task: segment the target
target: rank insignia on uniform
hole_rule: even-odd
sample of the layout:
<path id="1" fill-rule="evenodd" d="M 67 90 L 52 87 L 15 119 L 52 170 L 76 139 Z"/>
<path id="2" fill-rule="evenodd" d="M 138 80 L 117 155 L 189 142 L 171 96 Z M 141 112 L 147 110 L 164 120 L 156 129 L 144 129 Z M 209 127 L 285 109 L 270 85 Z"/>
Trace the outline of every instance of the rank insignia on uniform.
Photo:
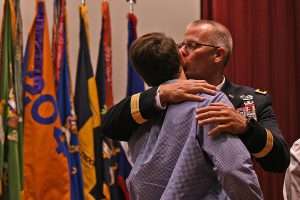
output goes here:
<path id="1" fill-rule="evenodd" d="M 255 92 L 261 94 L 265 95 L 269 92 L 266 91 L 263 91 L 259 89 L 256 89 Z"/>
<path id="2" fill-rule="evenodd" d="M 253 99 L 253 96 L 251 95 L 241 95 L 240 98 L 245 101 L 248 101 Z"/>

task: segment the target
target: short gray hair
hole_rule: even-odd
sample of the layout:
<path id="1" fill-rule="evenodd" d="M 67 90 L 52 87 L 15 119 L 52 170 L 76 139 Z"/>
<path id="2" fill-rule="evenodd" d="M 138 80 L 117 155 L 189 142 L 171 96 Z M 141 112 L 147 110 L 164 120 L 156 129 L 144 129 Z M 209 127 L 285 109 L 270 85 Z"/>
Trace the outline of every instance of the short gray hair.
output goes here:
<path id="1" fill-rule="evenodd" d="M 232 37 L 228 29 L 223 25 L 215 21 L 211 20 L 197 20 L 189 24 L 194 26 L 206 24 L 211 25 L 212 29 L 211 33 L 209 34 L 208 38 L 212 44 L 211 45 L 219 46 L 220 47 L 224 47 L 226 51 L 225 59 L 224 62 L 224 66 L 226 66 L 228 64 L 230 56 L 231 56 L 233 45 Z"/>

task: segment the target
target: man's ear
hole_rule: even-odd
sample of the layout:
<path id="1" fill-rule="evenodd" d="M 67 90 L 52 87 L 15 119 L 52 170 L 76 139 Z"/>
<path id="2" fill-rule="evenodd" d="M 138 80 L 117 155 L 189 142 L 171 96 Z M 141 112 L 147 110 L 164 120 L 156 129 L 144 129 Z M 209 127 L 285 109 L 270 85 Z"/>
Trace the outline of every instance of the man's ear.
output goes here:
<path id="1" fill-rule="evenodd" d="M 215 61 L 216 63 L 223 62 L 225 59 L 226 49 L 223 47 L 221 47 L 217 49 L 217 52 L 215 57 Z"/>

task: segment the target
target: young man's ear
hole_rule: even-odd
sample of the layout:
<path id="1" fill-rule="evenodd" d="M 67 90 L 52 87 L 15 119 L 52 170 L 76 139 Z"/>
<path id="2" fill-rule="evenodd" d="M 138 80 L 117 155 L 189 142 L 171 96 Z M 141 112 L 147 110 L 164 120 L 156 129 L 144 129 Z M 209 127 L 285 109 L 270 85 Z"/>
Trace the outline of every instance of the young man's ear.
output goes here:
<path id="1" fill-rule="evenodd" d="M 216 63 L 223 62 L 225 59 L 225 55 L 226 51 L 225 48 L 221 47 L 220 46 L 217 50 L 215 57 L 215 61 Z"/>

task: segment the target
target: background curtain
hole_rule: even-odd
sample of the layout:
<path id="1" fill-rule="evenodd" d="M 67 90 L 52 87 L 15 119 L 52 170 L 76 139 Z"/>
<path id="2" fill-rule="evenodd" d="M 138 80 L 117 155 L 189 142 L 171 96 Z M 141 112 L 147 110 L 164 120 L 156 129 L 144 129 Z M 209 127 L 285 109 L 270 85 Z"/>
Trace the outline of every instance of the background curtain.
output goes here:
<path id="1" fill-rule="evenodd" d="M 300 51 L 300 1 L 296 0 L 212 0 L 202 0 L 201 11 L 203 19 L 212 19 L 222 23 L 229 28 L 233 38 L 234 43 L 233 52 L 229 65 L 226 70 L 226 76 L 232 81 L 239 84 L 261 89 L 266 90 L 272 95 L 273 103 L 273 107 L 277 116 L 282 133 L 290 147 L 296 139 L 300 137 L 300 107 L 298 104 L 300 100 Z M 255 168 L 258 175 L 265 199 L 270 200 L 283 199 L 282 190 L 284 174 L 279 174 L 264 172 L 257 164 Z"/>

